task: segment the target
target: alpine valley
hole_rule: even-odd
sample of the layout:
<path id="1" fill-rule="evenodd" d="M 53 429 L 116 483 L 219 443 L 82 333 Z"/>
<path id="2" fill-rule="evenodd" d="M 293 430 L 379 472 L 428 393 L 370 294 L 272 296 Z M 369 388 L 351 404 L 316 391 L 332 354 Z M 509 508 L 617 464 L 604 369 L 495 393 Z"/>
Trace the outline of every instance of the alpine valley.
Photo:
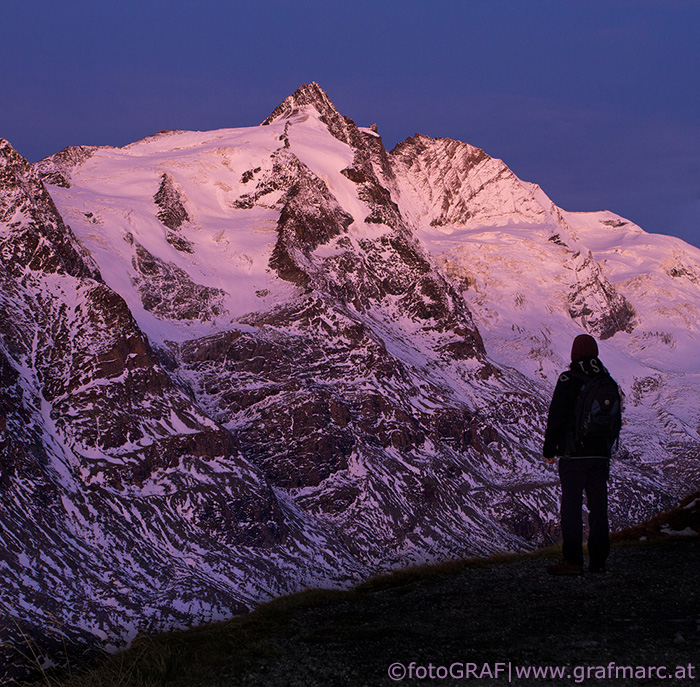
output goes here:
<path id="1" fill-rule="evenodd" d="M 65 647 L 118 649 L 141 632 L 152 632 L 230 617 L 274 596 L 313 586 L 343 586 L 406 564 L 538 547 L 558 541 L 558 473 L 540 457 L 547 408 L 558 374 L 567 367 L 572 338 L 585 331 L 599 339 L 602 358 L 625 393 L 624 427 L 611 474 L 611 524 L 617 528 L 640 521 L 700 487 L 700 251 L 675 238 L 650 234 L 611 212 L 571 213 L 556 207 L 538 186 L 519 180 L 504 163 L 465 143 L 416 135 L 387 152 L 375 126 L 363 128 L 339 113 L 321 88 L 312 82 L 288 97 L 260 126 L 204 132 L 165 131 L 122 148 L 77 146 L 30 165 L 7 141 L 0 141 L 0 637 L 0 676 L 8 679 L 23 661 L 17 649 L 29 638 L 57 661 Z"/>

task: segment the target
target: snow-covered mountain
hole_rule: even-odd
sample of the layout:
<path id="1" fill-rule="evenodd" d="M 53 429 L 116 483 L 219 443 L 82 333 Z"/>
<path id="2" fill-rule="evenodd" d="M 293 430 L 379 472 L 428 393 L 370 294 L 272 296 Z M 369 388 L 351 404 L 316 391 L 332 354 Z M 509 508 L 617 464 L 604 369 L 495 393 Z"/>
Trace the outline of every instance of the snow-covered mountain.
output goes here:
<path id="1" fill-rule="evenodd" d="M 271 596 L 311 585 L 343 584 L 383 569 L 414 562 L 538 546 L 557 539 L 557 472 L 540 459 L 544 420 L 551 391 L 576 334 L 586 330 L 601 340 L 601 356 L 620 383 L 626 398 L 624 434 L 613 470 L 613 521 L 617 527 L 639 520 L 700 486 L 700 374 L 696 352 L 700 337 L 700 252 L 677 239 L 651 235 L 610 212 L 568 213 L 556 207 L 539 187 L 519 180 L 504 163 L 465 143 L 416 135 L 387 153 L 375 127 L 361 128 L 338 112 L 319 85 L 310 83 L 285 100 L 261 126 L 205 132 L 165 131 L 122 148 L 72 147 L 31 166 L 5 141 L 0 147 L 0 431 L 0 542 L 2 639 L 16 640 L 23 630 L 49 646 L 63 631 L 74 644 L 118 646 L 138 633 L 228 616 Z"/>

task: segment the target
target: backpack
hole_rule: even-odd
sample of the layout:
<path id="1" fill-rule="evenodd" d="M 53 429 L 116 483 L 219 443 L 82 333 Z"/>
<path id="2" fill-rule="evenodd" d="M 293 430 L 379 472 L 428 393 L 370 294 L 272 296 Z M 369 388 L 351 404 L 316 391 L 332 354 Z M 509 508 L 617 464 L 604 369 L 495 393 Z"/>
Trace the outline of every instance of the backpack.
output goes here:
<path id="1" fill-rule="evenodd" d="M 585 443 L 605 441 L 609 451 L 619 437 L 621 426 L 621 398 L 618 385 L 609 374 L 603 373 L 592 378 L 582 374 L 576 374 L 583 382 L 576 401 L 573 422 L 569 437 L 572 441 L 567 441 L 567 448 L 574 448 L 580 450 Z"/>

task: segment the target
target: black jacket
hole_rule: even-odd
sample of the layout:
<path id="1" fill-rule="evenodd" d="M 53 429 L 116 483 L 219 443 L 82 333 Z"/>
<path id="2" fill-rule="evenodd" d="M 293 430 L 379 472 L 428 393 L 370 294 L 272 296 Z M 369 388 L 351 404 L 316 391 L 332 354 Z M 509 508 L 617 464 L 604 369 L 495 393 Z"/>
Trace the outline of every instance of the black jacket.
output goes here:
<path id="1" fill-rule="evenodd" d="M 544 458 L 550 458 L 567 455 L 567 436 L 574 425 L 575 406 L 579 392 L 585 381 L 580 374 L 592 378 L 607 371 L 600 360 L 596 357 L 588 357 L 571 363 L 569 370 L 560 375 L 550 405 L 543 449 Z M 609 458 L 611 449 L 606 440 L 597 439 L 589 442 L 570 452 L 571 457 L 584 456 L 596 456 Z"/>

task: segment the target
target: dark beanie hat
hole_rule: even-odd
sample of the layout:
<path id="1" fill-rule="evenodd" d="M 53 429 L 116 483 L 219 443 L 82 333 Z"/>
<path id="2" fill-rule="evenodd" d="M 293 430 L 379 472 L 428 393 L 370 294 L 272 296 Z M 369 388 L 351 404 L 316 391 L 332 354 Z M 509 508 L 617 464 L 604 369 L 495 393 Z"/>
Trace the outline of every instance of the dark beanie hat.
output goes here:
<path id="1" fill-rule="evenodd" d="M 598 354 L 598 347 L 594 338 L 587 334 L 581 334 L 574 339 L 571 352 L 571 360 L 573 362 L 586 357 L 596 357 Z"/>

